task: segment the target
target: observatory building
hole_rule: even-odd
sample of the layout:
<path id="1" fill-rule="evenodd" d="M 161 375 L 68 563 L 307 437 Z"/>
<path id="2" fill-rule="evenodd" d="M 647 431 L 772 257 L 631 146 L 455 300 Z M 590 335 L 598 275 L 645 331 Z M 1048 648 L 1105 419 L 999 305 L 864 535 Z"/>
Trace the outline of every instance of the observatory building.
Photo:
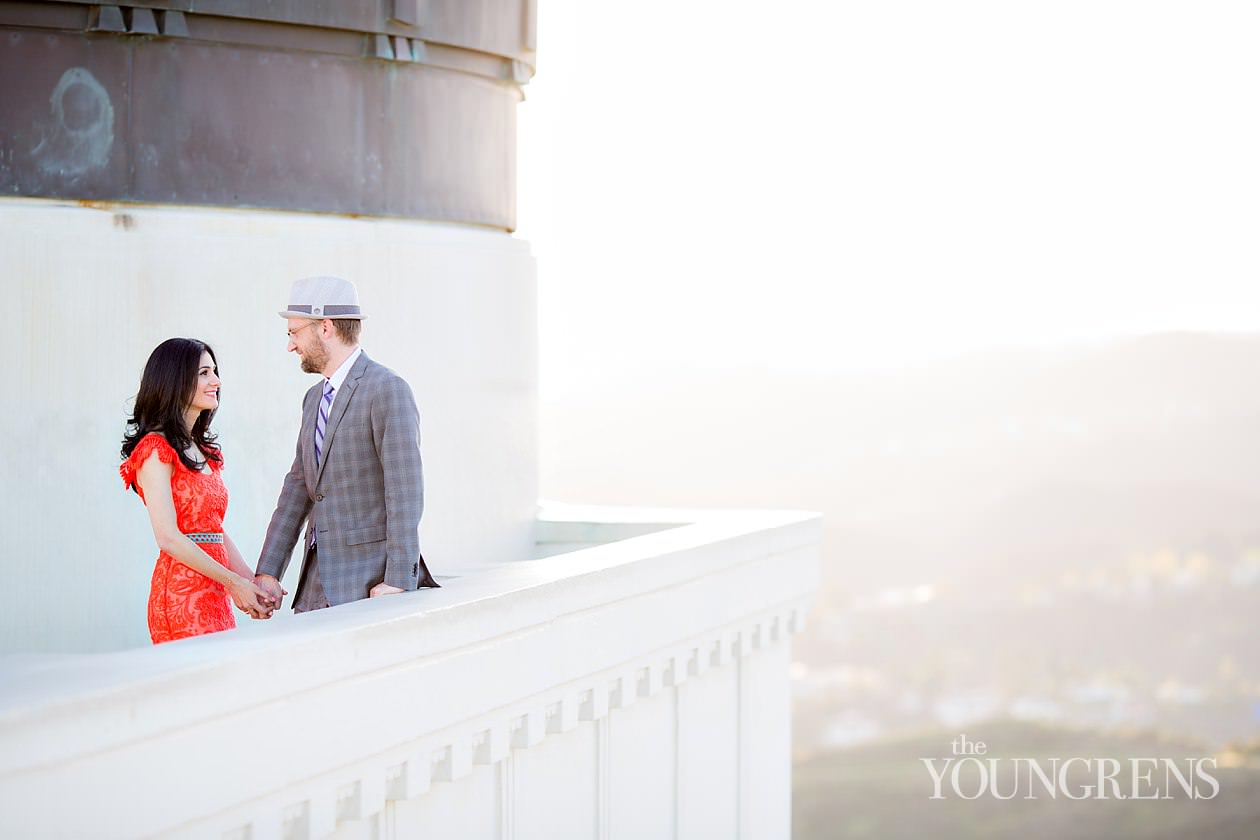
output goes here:
<path id="1" fill-rule="evenodd" d="M 514 237 L 516 109 L 536 61 L 535 0 L 156 0 L 118 5 L 0 1 L 0 288 L 8 316 L 0 340 L 6 373 L 0 425 L 0 572 L 0 837 L 375 838 L 788 838 L 790 831 L 790 645 L 817 585 L 819 520 L 808 513 L 615 509 L 538 504 L 535 264 L 527 242 Z M 217 427 L 231 496 L 227 527 L 252 564 L 293 452 L 303 391 L 313 382 L 286 351 L 281 307 L 293 279 L 327 273 L 355 280 L 365 312 L 363 347 L 410 382 L 420 407 L 426 480 L 422 549 L 442 587 L 251 624 L 230 632 L 150 646 L 144 612 L 156 548 L 143 507 L 117 476 L 119 442 L 147 353 L 168 336 L 197 336 L 215 348 L 224 385 Z"/>

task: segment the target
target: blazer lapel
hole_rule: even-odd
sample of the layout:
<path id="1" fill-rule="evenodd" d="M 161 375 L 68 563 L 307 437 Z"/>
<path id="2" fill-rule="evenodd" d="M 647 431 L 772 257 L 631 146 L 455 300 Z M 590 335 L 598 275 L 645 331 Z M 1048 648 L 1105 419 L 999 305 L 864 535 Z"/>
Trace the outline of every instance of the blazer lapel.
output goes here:
<path id="1" fill-rule="evenodd" d="M 316 484 L 317 476 L 314 449 L 314 435 L 316 414 L 319 404 L 319 395 L 317 391 L 314 399 L 308 399 L 309 406 L 304 409 L 300 432 L 301 450 L 305 481 L 312 494 Z M 322 385 L 316 385 L 313 390 L 322 391 Z"/>
<path id="2" fill-rule="evenodd" d="M 325 433 L 322 449 L 322 455 L 315 476 L 315 485 L 317 486 L 330 455 L 336 431 L 351 401 L 355 391 L 368 363 L 366 354 L 361 353 L 341 387 L 334 395 L 332 410 Z"/>

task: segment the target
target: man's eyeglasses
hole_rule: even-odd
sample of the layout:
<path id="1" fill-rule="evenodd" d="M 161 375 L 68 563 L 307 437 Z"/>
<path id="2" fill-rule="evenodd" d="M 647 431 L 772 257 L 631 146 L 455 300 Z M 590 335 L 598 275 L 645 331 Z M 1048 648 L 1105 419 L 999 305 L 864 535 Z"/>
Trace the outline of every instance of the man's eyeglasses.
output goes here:
<path id="1" fill-rule="evenodd" d="M 318 321 L 311 321 L 305 325 L 296 329 L 290 329 L 286 331 L 287 336 L 290 341 L 293 340 L 297 333 L 319 323 Z"/>

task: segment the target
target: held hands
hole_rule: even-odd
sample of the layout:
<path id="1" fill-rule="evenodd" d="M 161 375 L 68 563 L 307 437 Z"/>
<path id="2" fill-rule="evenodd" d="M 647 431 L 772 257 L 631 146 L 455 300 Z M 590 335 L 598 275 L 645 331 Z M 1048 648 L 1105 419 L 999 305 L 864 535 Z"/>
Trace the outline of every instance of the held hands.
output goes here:
<path id="1" fill-rule="evenodd" d="M 266 589 L 247 579 L 238 575 L 234 575 L 232 580 L 227 584 L 228 591 L 235 605 L 253 619 L 263 619 L 270 618 L 272 613 L 279 605 L 279 599 L 272 596 Z"/>
<path id="2" fill-rule="evenodd" d="M 401 593 L 406 590 L 389 585 L 383 582 L 373 586 L 369 593 L 369 598 L 375 598 L 381 596 Z"/>
<path id="3" fill-rule="evenodd" d="M 278 580 L 272 576 L 264 574 L 256 574 L 254 580 L 255 585 L 261 592 L 262 596 L 259 601 L 265 608 L 265 613 L 260 615 L 252 615 L 252 617 L 266 619 L 271 617 L 272 613 L 282 605 L 283 597 L 288 594 L 286 590 L 282 588 Z"/>

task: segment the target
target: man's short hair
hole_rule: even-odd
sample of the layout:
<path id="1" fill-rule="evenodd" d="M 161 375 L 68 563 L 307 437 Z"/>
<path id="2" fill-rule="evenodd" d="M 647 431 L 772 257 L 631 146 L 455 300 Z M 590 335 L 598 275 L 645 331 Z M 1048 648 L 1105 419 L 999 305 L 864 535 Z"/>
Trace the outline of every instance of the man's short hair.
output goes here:
<path id="1" fill-rule="evenodd" d="M 356 345 L 359 341 L 361 330 L 361 320 L 357 319 L 331 319 L 338 336 L 343 343 L 349 345 Z"/>

